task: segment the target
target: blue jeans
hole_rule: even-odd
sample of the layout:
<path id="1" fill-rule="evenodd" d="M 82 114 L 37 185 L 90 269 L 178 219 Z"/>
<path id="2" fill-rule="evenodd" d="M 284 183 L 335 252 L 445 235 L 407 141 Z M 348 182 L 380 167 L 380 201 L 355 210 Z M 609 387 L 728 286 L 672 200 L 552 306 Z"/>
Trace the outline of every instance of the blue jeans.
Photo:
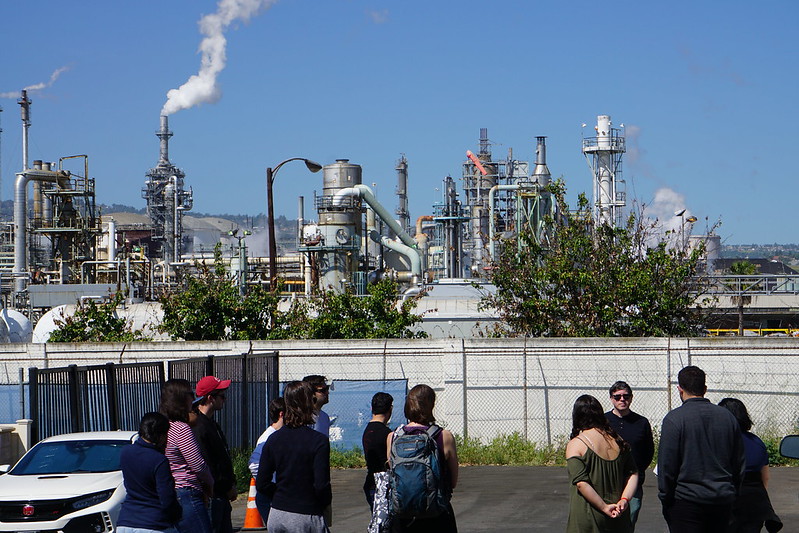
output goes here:
<path id="1" fill-rule="evenodd" d="M 179 502 L 182 508 L 183 513 L 177 528 L 180 533 L 212 533 L 209 511 L 204 502 L 203 494 L 199 490 L 188 488 L 177 488 L 176 490 Z"/>

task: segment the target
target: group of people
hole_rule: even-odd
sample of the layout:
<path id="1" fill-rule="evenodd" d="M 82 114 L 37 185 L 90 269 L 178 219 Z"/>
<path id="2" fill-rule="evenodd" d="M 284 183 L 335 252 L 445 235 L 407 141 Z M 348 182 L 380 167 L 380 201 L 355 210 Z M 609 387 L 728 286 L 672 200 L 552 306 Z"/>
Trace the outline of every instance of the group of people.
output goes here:
<path id="1" fill-rule="evenodd" d="M 736 398 L 725 398 L 716 406 L 705 397 L 707 390 L 705 372 L 695 366 L 687 366 L 678 373 L 678 391 L 683 405 L 668 413 L 662 422 L 657 464 L 658 492 L 663 514 L 671 533 L 739 533 L 760 532 L 764 526 L 771 533 L 781 530 L 782 524 L 774 512 L 768 496 L 768 454 L 764 443 L 750 431 L 752 422 L 743 403 Z M 613 409 L 605 413 L 599 401 L 591 395 L 582 395 L 574 402 L 572 432 L 566 449 L 567 465 L 570 478 L 570 504 L 567 533 L 631 533 L 634 529 L 641 505 L 645 472 L 655 456 L 654 441 L 649 420 L 630 409 L 634 394 L 627 383 L 619 380 L 608 389 Z"/>
<path id="2" fill-rule="evenodd" d="M 168 379 L 162 388 L 158 412 L 146 413 L 142 418 L 139 429 L 139 438 L 121 453 L 121 468 L 127 495 L 121 507 L 116 530 L 122 533 L 232 533 L 231 503 L 237 496 L 235 478 L 229 449 L 223 432 L 212 416 L 224 407 L 231 381 L 207 375 L 198 381 L 194 390 L 186 379 Z"/>
<path id="3" fill-rule="evenodd" d="M 164 384 L 158 411 L 143 415 L 137 441 L 122 452 L 121 465 L 127 496 L 119 513 L 119 533 L 232 533 L 231 506 L 237 495 L 232 463 L 226 439 L 212 415 L 223 408 L 231 381 L 207 375 L 192 388 L 186 379 L 170 379 Z M 662 424 L 656 472 L 663 515 L 672 533 L 729 532 L 779 531 L 782 526 L 768 498 L 768 454 L 764 443 L 750 431 L 753 424 L 742 401 L 727 397 L 715 406 L 706 397 L 706 374 L 696 366 L 687 366 L 678 373 L 678 391 L 683 404 L 666 415 Z M 313 375 L 286 384 L 283 397 L 271 401 L 268 408 L 270 425 L 260 437 L 248 463 L 257 488 L 256 505 L 270 533 L 327 533 L 332 522 L 330 467 L 329 417 L 322 408 L 329 400 L 330 387 L 323 376 Z M 656 453 L 650 421 L 631 410 L 633 391 L 625 381 L 618 381 L 609 388 L 610 411 L 605 412 L 595 396 L 581 395 L 573 406 L 571 436 L 566 448 L 567 467 L 571 482 L 568 533 L 633 532 L 642 505 L 644 476 Z M 449 499 L 458 482 L 458 454 L 452 433 L 434 424 L 435 391 L 427 385 L 417 385 L 408 392 L 404 407 L 405 423 L 392 432 L 388 425 L 393 413 L 393 396 L 376 392 L 371 401 L 372 416 L 361 437 L 368 471 L 363 488 L 366 501 L 375 513 L 383 496 L 376 481 L 395 459 L 394 440 L 410 435 L 429 435 L 440 472 L 440 488 L 444 501 L 439 512 L 429 515 L 395 517 L 390 522 L 390 532 L 457 532 L 455 516 Z"/>

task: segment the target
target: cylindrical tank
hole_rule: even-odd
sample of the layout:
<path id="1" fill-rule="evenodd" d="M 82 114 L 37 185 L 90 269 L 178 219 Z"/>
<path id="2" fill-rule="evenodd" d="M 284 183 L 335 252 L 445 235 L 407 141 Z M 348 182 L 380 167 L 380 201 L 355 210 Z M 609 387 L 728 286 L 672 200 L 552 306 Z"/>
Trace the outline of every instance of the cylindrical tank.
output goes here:
<path id="1" fill-rule="evenodd" d="M 361 218 L 360 203 L 354 204 L 349 201 L 333 204 L 332 199 L 341 189 L 353 187 L 362 183 L 362 169 L 360 165 L 350 163 L 348 159 L 338 159 L 334 164 L 323 166 L 323 201 L 318 204 L 318 228 L 323 240 L 326 250 L 319 258 L 319 277 L 320 287 L 324 290 L 331 289 L 342 292 L 353 280 L 353 273 L 358 270 L 361 229 Z"/>
<path id="2" fill-rule="evenodd" d="M 362 183 L 362 166 L 355 164 L 351 164 L 348 159 L 339 159 L 334 163 L 323 167 L 323 196 L 334 196 L 340 189 L 353 186 Z"/>

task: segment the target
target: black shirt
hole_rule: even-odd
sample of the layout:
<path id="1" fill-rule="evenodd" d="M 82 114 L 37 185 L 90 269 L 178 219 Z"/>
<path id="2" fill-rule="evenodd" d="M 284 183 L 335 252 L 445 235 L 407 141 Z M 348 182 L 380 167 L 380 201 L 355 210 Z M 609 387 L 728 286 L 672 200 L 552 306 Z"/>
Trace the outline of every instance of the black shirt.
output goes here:
<path id="1" fill-rule="evenodd" d="M 332 500 L 332 493 L 330 481 L 330 444 L 327 437 L 307 426 L 295 428 L 285 426 L 269 437 L 263 447 L 256 483 L 257 491 L 272 499 L 272 507 L 287 512 L 310 515 L 322 515 L 325 508 Z M 276 482 L 271 481 L 276 472 Z"/>
<path id="2" fill-rule="evenodd" d="M 196 423 L 192 429 L 202 454 L 210 468 L 214 479 L 214 497 L 227 499 L 228 492 L 235 485 L 235 477 L 227 443 L 223 433 L 217 422 L 198 411 Z"/>
<path id="3" fill-rule="evenodd" d="M 611 427 L 630 445 L 632 454 L 640 475 L 639 482 L 640 487 L 643 483 L 645 475 L 645 471 L 651 463 L 654 456 L 654 445 L 652 431 L 648 419 L 632 411 L 623 417 L 617 416 L 613 411 L 609 411 L 605 415 Z"/>
<path id="4" fill-rule="evenodd" d="M 375 489 L 375 483 L 373 474 L 377 472 L 382 472 L 386 470 L 387 456 L 387 438 L 391 431 L 386 424 L 379 422 L 369 422 L 365 428 L 362 439 L 363 448 L 367 469 L 367 474 L 364 486 L 364 490 L 371 490 Z"/>

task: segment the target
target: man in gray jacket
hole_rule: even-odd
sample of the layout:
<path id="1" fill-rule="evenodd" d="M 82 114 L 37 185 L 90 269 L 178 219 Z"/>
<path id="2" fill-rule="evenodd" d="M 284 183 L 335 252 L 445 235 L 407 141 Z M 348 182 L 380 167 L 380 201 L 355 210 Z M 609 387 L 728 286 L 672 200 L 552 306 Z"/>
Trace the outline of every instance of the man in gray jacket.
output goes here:
<path id="1" fill-rule="evenodd" d="M 694 366 L 687 366 L 678 373 L 678 389 L 683 405 L 668 413 L 662 423 L 657 472 L 659 493 L 665 519 L 672 533 L 722 533 L 726 531 L 745 467 L 745 457 L 740 429 L 737 421 L 728 410 L 713 404 L 704 397 L 707 390 L 704 371 Z"/>

